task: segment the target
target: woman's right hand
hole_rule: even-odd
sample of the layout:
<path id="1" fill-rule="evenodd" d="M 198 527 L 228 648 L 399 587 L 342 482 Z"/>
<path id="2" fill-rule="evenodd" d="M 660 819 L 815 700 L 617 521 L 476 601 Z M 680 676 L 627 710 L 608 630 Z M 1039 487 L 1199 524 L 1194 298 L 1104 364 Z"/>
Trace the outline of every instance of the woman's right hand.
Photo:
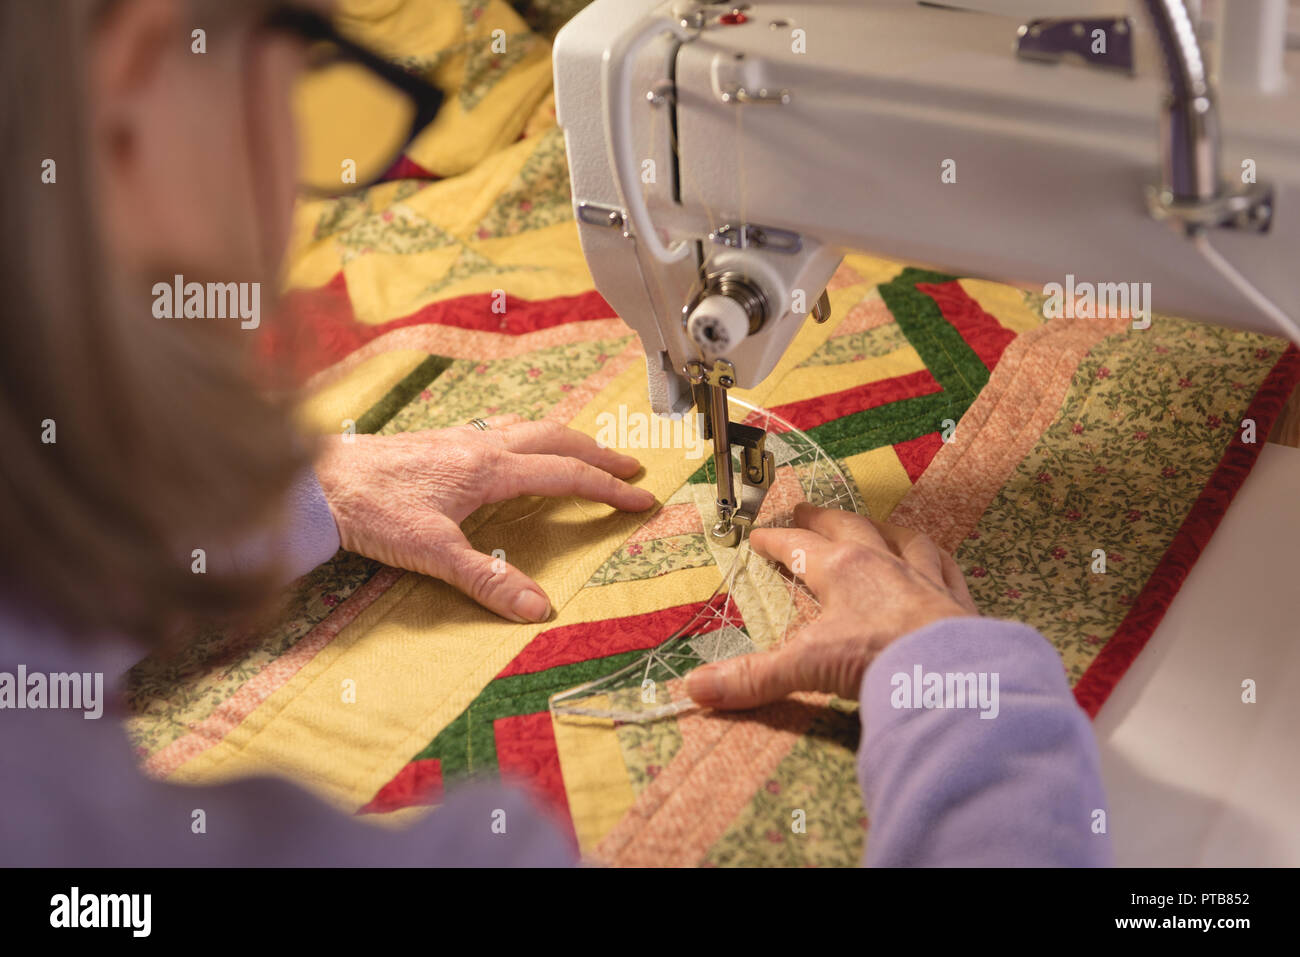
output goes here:
<path id="1" fill-rule="evenodd" d="M 800 575 L 822 606 L 822 616 L 777 650 L 738 657 L 699 668 L 687 677 L 687 692 L 696 703 L 723 710 L 757 707 L 799 690 L 830 692 L 844 698 L 856 700 L 866 667 L 889 643 L 926 625 L 950 617 L 979 616 L 959 566 L 924 534 L 836 509 L 821 509 L 802 503 L 795 510 L 795 528 L 758 528 L 749 535 L 754 552 L 786 567 L 803 569 Z"/>
<path id="2" fill-rule="evenodd" d="M 600 445 L 589 436 L 551 421 L 524 422 L 516 416 L 497 416 L 487 423 L 492 427 L 486 432 L 469 425 L 390 435 L 354 435 L 350 444 L 329 444 L 316 462 L 316 473 L 339 530 L 342 547 L 393 566 L 443 579 L 497 614 L 518 622 L 544 622 L 551 614 L 551 604 L 539 584 L 509 562 L 474 549 L 459 524 L 478 507 L 522 496 L 580 497 L 626 511 L 643 511 L 656 504 L 654 494 L 626 482 L 641 470 L 637 459 Z"/>

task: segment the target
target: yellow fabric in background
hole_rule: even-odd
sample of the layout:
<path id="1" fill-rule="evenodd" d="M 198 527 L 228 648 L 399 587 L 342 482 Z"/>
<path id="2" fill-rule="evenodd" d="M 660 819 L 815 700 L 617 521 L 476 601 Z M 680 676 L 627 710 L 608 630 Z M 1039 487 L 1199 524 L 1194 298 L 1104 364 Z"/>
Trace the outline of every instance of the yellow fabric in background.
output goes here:
<path id="1" fill-rule="evenodd" d="M 511 6 L 501 0 L 452 2 L 448 0 L 339 0 L 335 18 L 341 32 L 362 39 L 367 45 L 421 74 L 448 94 L 438 117 L 406 151 L 410 159 L 428 171 L 444 178 L 475 168 L 484 158 L 517 140 L 535 107 L 551 88 L 550 44 L 532 33 Z M 502 64 L 502 78 L 484 91 L 480 100 L 471 97 L 483 85 L 474 83 L 476 74 L 495 60 Z M 463 10 L 470 9 L 472 24 L 467 24 Z"/>
<path id="2" fill-rule="evenodd" d="M 344 422 L 350 419 L 353 423 L 403 378 L 428 357 L 426 352 L 406 349 L 380 353 L 361 362 L 342 377 L 317 391 L 299 410 L 300 427 L 307 433 L 336 434 L 344 432 Z"/>

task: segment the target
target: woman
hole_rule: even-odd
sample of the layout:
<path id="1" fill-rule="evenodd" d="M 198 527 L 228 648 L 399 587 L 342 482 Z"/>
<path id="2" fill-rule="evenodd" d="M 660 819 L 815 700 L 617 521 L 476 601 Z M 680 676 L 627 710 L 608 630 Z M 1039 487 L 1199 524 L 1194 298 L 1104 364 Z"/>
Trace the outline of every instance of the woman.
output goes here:
<path id="1" fill-rule="evenodd" d="M 628 483 L 639 463 L 569 429 L 516 421 L 314 446 L 291 429 L 279 381 L 249 358 L 251 335 L 229 320 L 158 318 L 155 288 L 172 280 L 275 284 L 297 186 L 291 91 L 310 54 L 329 26 L 301 9 L 250 0 L 53 0 L 0 5 L 0 63 L 6 94 L 0 113 L 8 159 L 0 206 L 10 236 L 0 269 L 8 302 L 4 371 L 0 672 L 120 674 L 147 646 L 176 640 L 198 619 L 244 611 L 342 548 L 446 580 L 504 618 L 537 622 L 551 615 L 549 599 L 529 577 L 472 549 L 458 524 L 478 506 L 520 495 L 576 495 L 635 512 L 653 505 L 651 494 Z M 827 610 L 812 632 L 780 654 L 725 662 L 692 674 L 688 690 L 701 704 L 744 709 L 802 688 L 864 697 L 863 777 L 873 828 L 867 859 L 881 863 L 1104 863 L 1109 847 L 1090 827 L 1102 802 L 1090 729 L 1068 693 L 1055 652 L 1028 627 L 978 619 L 957 566 L 922 536 L 848 515 L 801 508 L 796 529 L 755 532 L 754 548 L 789 565 L 795 548 L 807 554 L 805 577 Z M 25 709 L 0 712 L 0 863 L 45 865 L 569 863 L 575 852 L 527 801 L 509 790 L 475 787 L 453 793 L 439 812 L 400 836 L 358 824 L 279 781 L 246 780 L 196 791 L 143 779 L 116 721 L 86 721 L 80 711 Z M 1001 671 L 999 721 L 981 721 L 977 713 L 890 707 L 892 675 L 923 671 Z"/>

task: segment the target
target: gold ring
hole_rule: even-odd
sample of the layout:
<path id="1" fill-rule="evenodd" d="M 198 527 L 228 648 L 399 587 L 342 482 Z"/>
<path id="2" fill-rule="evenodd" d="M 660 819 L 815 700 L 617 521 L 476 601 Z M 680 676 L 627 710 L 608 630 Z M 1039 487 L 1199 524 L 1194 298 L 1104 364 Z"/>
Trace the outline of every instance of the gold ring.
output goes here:
<path id="1" fill-rule="evenodd" d="M 486 421 L 481 418 L 472 418 L 467 424 L 481 431 L 488 431 L 492 428 Z"/>

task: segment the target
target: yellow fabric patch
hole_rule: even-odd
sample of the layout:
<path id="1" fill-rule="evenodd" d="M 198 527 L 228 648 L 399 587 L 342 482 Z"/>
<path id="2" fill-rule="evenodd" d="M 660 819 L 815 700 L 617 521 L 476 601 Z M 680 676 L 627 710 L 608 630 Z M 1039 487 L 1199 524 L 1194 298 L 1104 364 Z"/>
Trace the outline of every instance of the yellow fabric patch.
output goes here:
<path id="1" fill-rule="evenodd" d="M 865 285 L 871 290 L 880 283 L 889 282 L 903 270 L 908 264 L 863 253 L 850 253 L 844 257 L 843 265 L 853 270 L 859 278 L 858 286 Z M 831 300 L 834 306 L 834 293 Z M 857 302 L 856 297 L 850 305 Z"/>
<path id="2" fill-rule="evenodd" d="M 857 361 L 826 366 L 812 366 L 794 370 L 781 382 L 773 404 L 781 404 L 819 397 L 890 378 L 924 370 L 925 366 L 919 354 L 910 345 L 886 355 Z"/>
<path id="3" fill-rule="evenodd" d="M 631 784 L 613 722 L 608 720 L 568 718 L 559 722 L 552 716 L 552 724 L 567 797 L 580 849 L 587 854 L 614 827 L 634 802 L 636 796 Z M 596 696 L 590 700 L 593 707 L 608 707 L 607 696 Z"/>
<path id="4" fill-rule="evenodd" d="M 388 391 L 417 366 L 428 358 L 428 354 L 419 350 L 395 350 L 374 356 L 359 363 L 340 378 L 311 395 L 298 409 L 299 424 L 305 431 L 323 434 L 342 433 L 344 421 L 350 419 L 354 421 L 382 398 Z"/>
<path id="5" fill-rule="evenodd" d="M 1043 318 L 1025 303 L 1023 291 L 1011 286 L 977 279 L 959 279 L 959 283 L 963 290 L 987 312 L 995 317 L 1001 325 L 1018 333 L 1043 325 Z"/>
<path id="6" fill-rule="evenodd" d="M 887 520 L 897 504 L 911 488 L 911 482 L 892 445 L 887 445 L 843 459 L 844 465 L 860 491 L 869 516 L 878 520 Z"/>

